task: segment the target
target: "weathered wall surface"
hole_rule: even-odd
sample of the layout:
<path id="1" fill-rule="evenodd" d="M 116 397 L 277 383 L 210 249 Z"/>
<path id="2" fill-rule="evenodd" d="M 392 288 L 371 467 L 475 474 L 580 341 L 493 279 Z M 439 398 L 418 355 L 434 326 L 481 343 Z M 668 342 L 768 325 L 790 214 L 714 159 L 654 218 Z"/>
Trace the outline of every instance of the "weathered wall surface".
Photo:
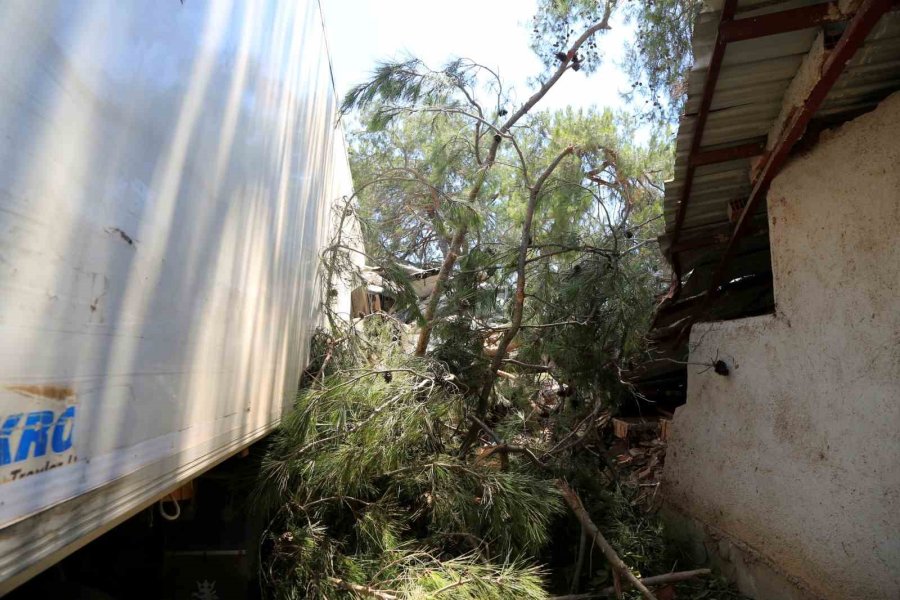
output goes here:
<path id="1" fill-rule="evenodd" d="M 777 315 L 693 326 L 691 361 L 707 361 L 719 354 L 733 369 L 727 378 L 689 366 L 688 403 L 677 411 L 666 467 L 667 498 L 678 508 L 739 542 L 744 552 L 775 566 L 813 598 L 842 599 L 900 598 L 900 262 L 900 94 L 894 94 L 873 111 L 828 134 L 806 155 L 794 159 L 774 181 L 768 197 Z M 764 590 L 769 583 L 743 573 L 743 587 L 758 598 L 788 597 Z"/>
<path id="2" fill-rule="evenodd" d="M 320 15 L 317 0 L 114 1 L 38 0 L 0 3 L 0 596 L 8 587 L 270 431 L 294 399 L 310 336 L 318 318 L 317 258 L 328 236 L 331 204 L 351 188 Z"/>

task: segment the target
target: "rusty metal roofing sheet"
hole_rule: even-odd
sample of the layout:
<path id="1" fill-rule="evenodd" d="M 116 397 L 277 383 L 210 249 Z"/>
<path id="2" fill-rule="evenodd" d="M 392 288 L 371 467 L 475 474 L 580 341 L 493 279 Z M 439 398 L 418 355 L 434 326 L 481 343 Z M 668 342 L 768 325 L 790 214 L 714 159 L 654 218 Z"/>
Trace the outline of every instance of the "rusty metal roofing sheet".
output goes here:
<path id="1" fill-rule="evenodd" d="M 807 29 L 730 43 L 726 49 L 700 147 L 708 149 L 764 140 L 781 110 L 784 93 L 822 27 Z M 850 62 L 816 115 L 816 119 L 845 120 L 871 109 L 886 96 L 900 88 L 900 12 L 894 11 L 885 15 Z M 727 208 L 730 201 L 746 199 L 750 191 L 750 158 L 697 166 L 678 244 L 722 235 L 723 230 L 730 230 Z M 660 241 L 663 252 L 668 252 L 685 175 L 696 117 L 720 18 L 720 12 L 709 11 L 701 14 L 694 36 L 695 63 L 689 75 L 686 108 L 677 135 L 674 179 L 666 184 L 664 207 L 666 230 Z M 738 4 L 737 19 L 815 4 L 807 1 L 773 2 L 745 0 Z M 704 252 L 687 252 L 681 255 L 683 272 L 696 268 L 713 268 L 710 254 L 722 249 L 708 249 Z M 837 23 L 826 25 L 826 33 L 839 33 L 844 25 Z"/>

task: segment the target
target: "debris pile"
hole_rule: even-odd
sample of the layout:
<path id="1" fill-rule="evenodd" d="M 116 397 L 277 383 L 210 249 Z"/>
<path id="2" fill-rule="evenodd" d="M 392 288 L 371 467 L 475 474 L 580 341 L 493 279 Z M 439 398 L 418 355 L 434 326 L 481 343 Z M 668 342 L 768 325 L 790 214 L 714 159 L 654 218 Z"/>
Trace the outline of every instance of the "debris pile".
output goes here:
<path id="1" fill-rule="evenodd" d="M 621 480 L 638 491 L 634 501 L 649 511 L 658 508 L 658 492 L 661 483 L 671 419 L 664 417 L 617 417 L 612 419 L 612 425 L 614 440 L 607 453 L 608 458 L 612 460 L 619 470 Z"/>

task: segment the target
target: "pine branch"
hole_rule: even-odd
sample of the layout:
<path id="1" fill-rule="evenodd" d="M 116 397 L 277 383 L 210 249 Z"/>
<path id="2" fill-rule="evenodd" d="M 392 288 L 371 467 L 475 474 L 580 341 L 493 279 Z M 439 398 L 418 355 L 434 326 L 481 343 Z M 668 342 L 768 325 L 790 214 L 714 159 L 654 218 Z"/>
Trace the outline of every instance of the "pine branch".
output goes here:
<path id="1" fill-rule="evenodd" d="M 608 22 L 615 2 L 611 1 L 607 3 L 602 20 L 588 28 L 573 44 L 567 53 L 566 60 L 561 63 L 555 72 L 500 128 L 499 133 L 494 136 L 487 156 L 470 191 L 469 201 L 471 205 L 478 197 L 487 175 L 493 165 L 501 142 L 515 124 L 525 115 L 548 93 L 569 67 L 579 48 L 598 31 L 609 29 Z M 435 282 L 434 288 L 423 316 L 425 322 L 420 331 L 416 346 L 416 356 L 424 356 L 429 342 L 439 301 L 450 273 L 458 257 L 469 229 L 464 223 L 458 229 L 451 242 L 449 250 L 446 254 Z"/>
<path id="2" fill-rule="evenodd" d="M 550 456 L 570 449 L 584 441 L 588 433 L 592 428 L 601 427 L 607 423 L 610 417 L 608 413 L 595 421 L 594 418 L 599 412 L 602 405 L 598 402 L 593 410 L 581 421 L 564 437 L 552 448 L 545 452 L 543 456 L 545 459 Z M 576 436 L 584 423 L 589 423 L 589 427 L 581 437 Z"/>
<path id="3" fill-rule="evenodd" d="M 532 238 L 532 226 L 535 210 L 544 185 L 549 177 L 566 157 L 575 153 L 575 146 L 568 146 L 559 153 L 538 178 L 530 191 L 529 199 L 523 224 L 518 256 L 516 289 L 509 328 L 503 334 L 489 368 L 487 380 L 482 387 L 479 397 L 477 411 L 479 418 L 483 418 L 488 411 L 489 399 L 499 368 L 506 357 L 509 344 L 518 333 L 521 326 L 524 312 L 527 254 Z M 463 442 L 460 452 L 463 456 L 477 437 L 477 424 L 473 424 Z"/>
<path id="4" fill-rule="evenodd" d="M 531 364 L 520 361 L 513 359 L 506 358 L 502 362 L 518 366 L 535 371 L 548 373 L 551 372 L 551 368 L 545 365 Z"/>
<path id="5" fill-rule="evenodd" d="M 581 46 L 596 33 L 610 28 L 608 24 L 615 2 L 610 0 L 605 7 L 604 14 L 600 21 L 591 26 L 580 35 L 566 53 L 565 59 L 560 64 L 552 76 L 524 103 L 522 107 L 511 116 L 501 129 L 507 131 L 539 102 L 571 66 L 572 62 Z"/>
<path id="6" fill-rule="evenodd" d="M 570 594 L 573 594 L 578 591 L 588 539 L 588 534 L 582 526 L 576 562 L 572 579 L 570 586 Z"/>
<path id="7" fill-rule="evenodd" d="M 647 600 L 657 600 L 654 594 L 635 576 L 610 545 L 594 523 L 584 507 L 578 494 L 564 481 L 559 480 L 556 485 L 562 493 L 563 497 L 594 542 L 604 555 L 613 568 L 614 572 L 625 577 Z"/>
<path id="8" fill-rule="evenodd" d="M 366 586 L 352 583 L 330 576 L 329 581 L 338 587 L 347 591 L 353 592 L 367 596 L 378 598 L 380 600 L 400 600 L 400 596 L 389 593 Z"/>
<path id="9" fill-rule="evenodd" d="M 477 458 L 476 464 L 482 462 L 495 453 L 499 452 L 504 453 L 520 453 L 525 455 L 534 465 L 543 470 L 548 470 L 550 467 L 545 463 L 541 461 L 531 449 L 527 447 L 507 444 L 506 443 L 488 447 L 489 448 Z"/>
<path id="10" fill-rule="evenodd" d="M 641 578 L 640 581 L 646 586 L 655 586 L 681 582 L 711 574 L 711 569 L 701 569 L 668 573 L 660 575 Z M 596 592 L 577 594 L 571 594 L 551 597 L 550 600 L 588 600 L 611 596 L 617 592 L 614 586 L 610 586 L 602 589 Z M 623 590 L 630 588 L 629 582 L 624 582 L 622 586 Z"/>

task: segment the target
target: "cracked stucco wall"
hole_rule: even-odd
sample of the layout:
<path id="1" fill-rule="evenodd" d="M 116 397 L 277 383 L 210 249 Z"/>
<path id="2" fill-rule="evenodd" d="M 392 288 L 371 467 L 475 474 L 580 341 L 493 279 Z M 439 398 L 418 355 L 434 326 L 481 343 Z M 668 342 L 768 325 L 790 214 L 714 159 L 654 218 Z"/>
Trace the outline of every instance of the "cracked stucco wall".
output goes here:
<path id="1" fill-rule="evenodd" d="M 900 232 L 900 94 L 893 94 L 875 110 L 823 135 L 813 150 L 792 160 L 775 180 L 767 197 L 777 314 L 727 322 L 695 325 L 691 335 L 691 361 L 708 361 L 717 354 L 733 368 L 730 376 L 724 377 L 689 366 L 688 401 L 676 412 L 666 467 L 666 497 L 673 506 L 736 543 L 744 565 L 735 575 L 744 591 L 758 598 L 803 597 L 845 599 L 900 598 Z M 773 579 L 793 582 L 796 589 L 773 592 Z"/>

